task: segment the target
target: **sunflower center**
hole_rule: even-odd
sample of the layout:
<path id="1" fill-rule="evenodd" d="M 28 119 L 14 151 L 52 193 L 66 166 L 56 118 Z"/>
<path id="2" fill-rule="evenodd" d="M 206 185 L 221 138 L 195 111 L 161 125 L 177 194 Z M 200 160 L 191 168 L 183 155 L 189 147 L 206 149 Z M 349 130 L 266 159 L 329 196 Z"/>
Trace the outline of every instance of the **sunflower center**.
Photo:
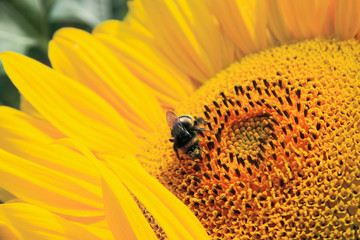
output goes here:
<path id="1" fill-rule="evenodd" d="M 231 155 L 233 159 L 236 156 L 240 163 L 244 164 L 246 158 L 250 164 L 254 165 L 259 169 L 259 163 L 263 158 L 262 154 L 265 152 L 264 146 L 273 132 L 271 123 L 269 123 L 269 118 L 265 115 L 258 116 L 241 121 L 233 123 L 233 125 L 227 129 L 229 131 L 225 135 L 225 141 L 229 148 L 229 156 Z"/>
<path id="2" fill-rule="evenodd" d="M 262 238 L 275 239 L 286 237 L 293 239 L 327 238 L 334 239 L 354 239 L 359 237 L 360 215 L 359 205 L 360 197 L 360 150 L 360 114 L 358 110 L 360 102 L 360 45 L 354 40 L 342 42 L 333 40 L 320 40 L 319 39 L 271 49 L 260 53 L 251 55 L 234 64 L 207 82 L 190 98 L 181 104 L 176 111 L 177 115 L 189 114 L 195 117 L 201 117 L 207 122 L 198 126 L 208 131 L 195 131 L 199 139 L 202 159 L 193 158 L 183 149 L 179 148 L 179 159 L 174 151 L 169 128 L 165 126 L 147 140 L 144 152 L 138 156 L 145 168 L 189 207 L 199 219 L 212 238 L 231 239 L 258 239 Z M 159 228 L 158 236 L 165 236 Z"/>

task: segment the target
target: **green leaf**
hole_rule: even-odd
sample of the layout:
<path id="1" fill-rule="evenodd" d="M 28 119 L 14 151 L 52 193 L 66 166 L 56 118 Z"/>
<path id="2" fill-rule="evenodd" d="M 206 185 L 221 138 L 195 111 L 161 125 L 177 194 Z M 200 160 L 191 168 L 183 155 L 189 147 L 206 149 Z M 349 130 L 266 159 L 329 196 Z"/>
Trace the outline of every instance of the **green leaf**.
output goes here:
<path id="1" fill-rule="evenodd" d="M 115 19 L 123 20 L 125 17 L 128 11 L 128 6 L 127 4 L 128 0 L 113 0 L 113 8 L 112 6 L 113 11 L 113 15 Z"/>
<path id="2" fill-rule="evenodd" d="M 0 74 L 0 105 L 5 105 L 10 106 L 14 108 L 19 108 L 19 93 L 18 91 L 7 76 L 4 74 Z"/>
<path id="3" fill-rule="evenodd" d="M 29 47 L 36 45 L 37 41 L 36 40 L 39 34 L 36 30 L 18 10 L 12 5 L 4 1 L 0 3 L 0 52 L 5 51 L 13 51 L 18 52 L 24 54 Z"/>
<path id="4" fill-rule="evenodd" d="M 90 27 L 94 27 L 102 21 L 112 18 L 111 4 L 111 0 L 57 0 L 54 4 L 49 15 L 50 22 L 70 22 L 80 24 L 86 24 L 90 26 Z"/>
<path id="5" fill-rule="evenodd" d="M 49 6 L 50 8 L 52 0 L 3 0 L 13 7 L 20 15 L 21 13 L 22 18 L 26 19 L 26 23 L 31 25 L 34 31 L 41 35 L 46 35 L 47 29 L 46 24 L 47 26 L 47 10 Z M 16 18 L 19 16 L 12 16 L 12 18 Z"/>

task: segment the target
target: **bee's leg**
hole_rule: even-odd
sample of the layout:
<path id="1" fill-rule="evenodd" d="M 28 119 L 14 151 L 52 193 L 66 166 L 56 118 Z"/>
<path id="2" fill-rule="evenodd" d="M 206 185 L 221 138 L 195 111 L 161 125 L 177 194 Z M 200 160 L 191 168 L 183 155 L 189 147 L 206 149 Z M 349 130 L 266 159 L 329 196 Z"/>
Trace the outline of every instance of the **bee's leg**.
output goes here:
<path id="1" fill-rule="evenodd" d="M 194 146 L 190 149 L 191 150 L 186 153 L 194 159 L 204 160 L 203 159 L 201 153 L 201 149 L 199 145 L 199 144 L 198 140 L 194 145 Z"/>
<path id="2" fill-rule="evenodd" d="M 204 133 L 202 132 L 207 131 L 209 131 L 207 129 L 194 127 L 193 130 L 195 131 L 203 137 L 205 137 Z"/>
<path id="3" fill-rule="evenodd" d="M 200 152 L 197 156 L 198 159 L 202 161 L 203 159 L 201 154 L 201 150 L 200 148 Z"/>
<path id="4" fill-rule="evenodd" d="M 199 123 L 202 124 L 206 124 L 206 121 L 201 117 L 197 118 L 195 118 L 194 124 L 196 127 Z"/>
<path id="5" fill-rule="evenodd" d="M 173 148 L 176 154 L 178 159 L 180 160 L 180 157 L 177 149 L 174 145 Z"/>

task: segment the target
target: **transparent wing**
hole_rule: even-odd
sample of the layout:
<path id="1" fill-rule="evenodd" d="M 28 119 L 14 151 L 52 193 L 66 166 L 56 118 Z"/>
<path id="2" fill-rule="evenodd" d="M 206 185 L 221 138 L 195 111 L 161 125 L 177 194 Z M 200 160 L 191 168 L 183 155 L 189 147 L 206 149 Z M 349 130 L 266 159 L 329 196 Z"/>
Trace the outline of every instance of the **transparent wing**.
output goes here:
<path id="1" fill-rule="evenodd" d="M 180 123 L 180 121 L 176 114 L 173 112 L 169 110 L 168 109 L 166 116 L 167 122 L 170 129 L 171 130 L 172 130 L 175 124 Z"/>
<path id="2" fill-rule="evenodd" d="M 168 110 L 166 115 L 167 119 L 167 122 L 171 131 L 172 136 L 174 137 L 178 135 L 179 134 L 185 134 L 189 136 L 191 136 L 187 129 L 184 127 L 180 120 L 175 113 L 169 110 Z"/>

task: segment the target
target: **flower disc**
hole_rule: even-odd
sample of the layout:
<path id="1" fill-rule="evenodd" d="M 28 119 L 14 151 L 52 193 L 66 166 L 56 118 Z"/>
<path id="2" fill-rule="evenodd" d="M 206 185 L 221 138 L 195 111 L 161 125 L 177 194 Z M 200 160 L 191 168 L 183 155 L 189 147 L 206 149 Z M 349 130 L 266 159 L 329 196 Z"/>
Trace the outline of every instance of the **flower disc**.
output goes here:
<path id="1" fill-rule="evenodd" d="M 229 239 L 277 239 L 285 237 L 292 239 L 326 238 L 333 239 L 355 239 L 360 235 L 359 228 L 360 173 L 359 156 L 360 128 L 359 124 L 360 84 L 360 46 L 355 40 L 341 41 L 318 39 L 279 47 L 245 57 L 239 62 L 232 65 L 204 84 L 191 98 L 184 101 L 176 110 L 177 115 L 188 114 L 197 117 L 203 117 L 207 123 L 200 127 L 208 129 L 199 135 L 199 143 L 203 152 L 203 160 L 193 159 L 181 151 L 178 159 L 169 140 L 171 137 L 169 128 L 163 125 L 155 135 L 148 138 L 145 151 L 138 156 L 145 168 L 189 207 L 199 219 L 212 238 Z M 158 235 L 162 234 L 159 228 Z"/>

